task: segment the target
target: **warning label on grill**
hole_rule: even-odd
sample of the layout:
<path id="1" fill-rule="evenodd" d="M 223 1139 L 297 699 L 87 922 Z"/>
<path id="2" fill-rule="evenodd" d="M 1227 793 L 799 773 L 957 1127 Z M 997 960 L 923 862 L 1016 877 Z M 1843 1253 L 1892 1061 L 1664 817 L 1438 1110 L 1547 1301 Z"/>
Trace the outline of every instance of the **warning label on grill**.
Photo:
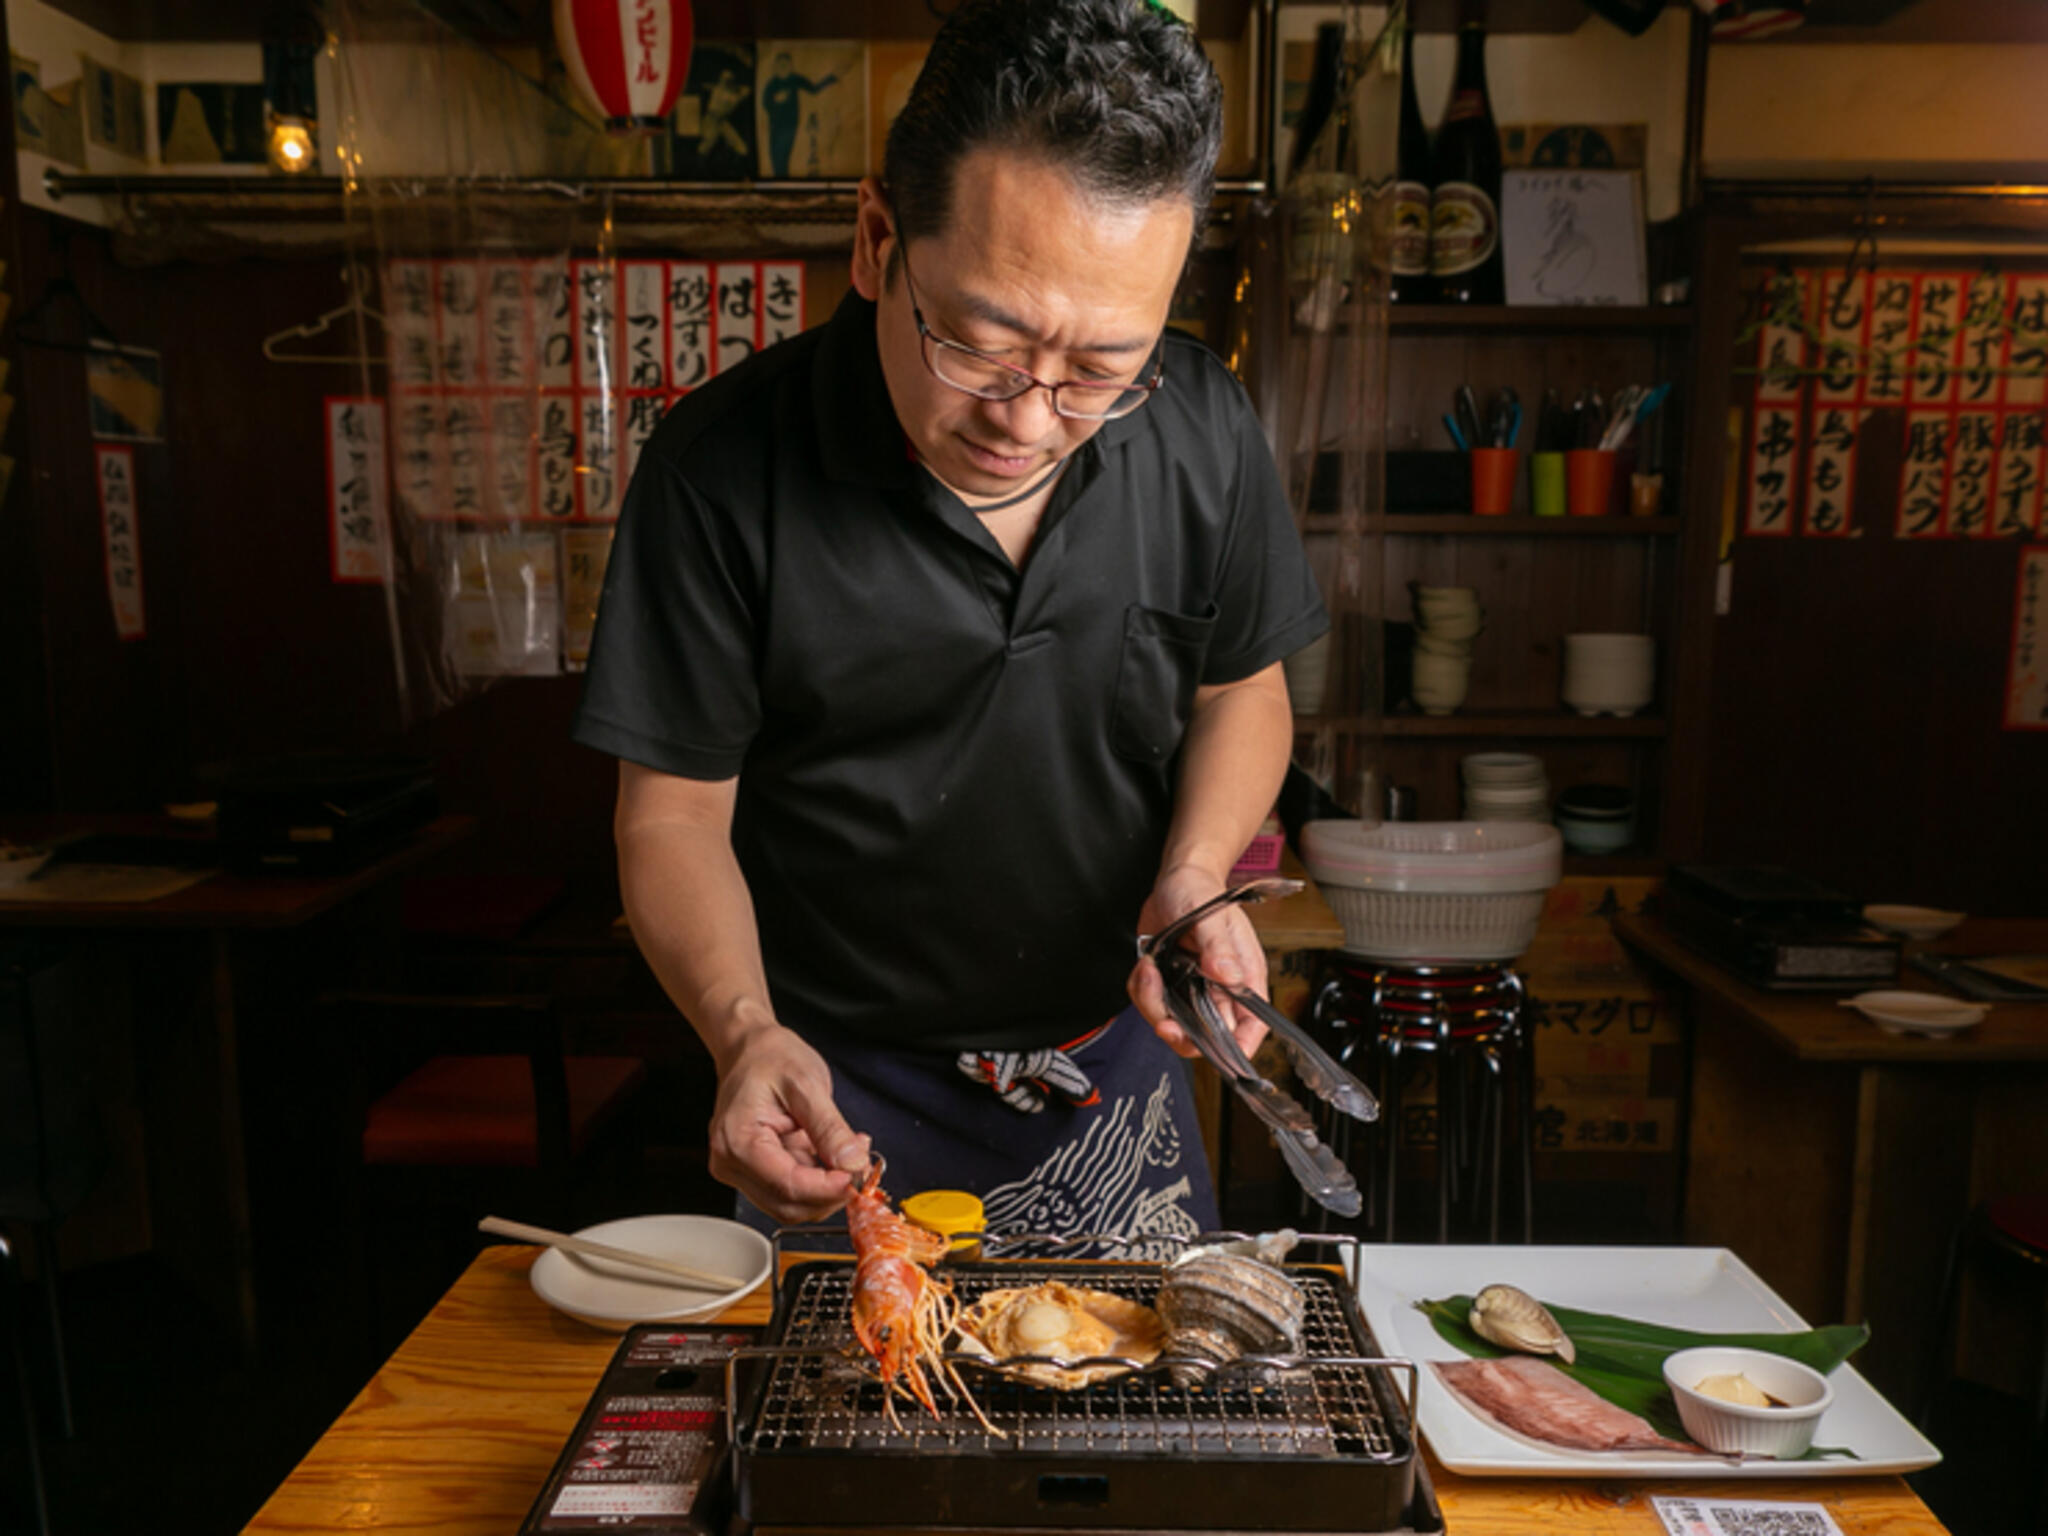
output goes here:
<path id="1" fill-rule="evenodd" d="M 687 1515 L 693 1506 L 698 1485 L 693 1482 L 682 1484 L 611 1486 L 570 1485 L 562 1490 L 550 1513 L 555 1516 L 605 1516 L 622 1517 L 677 1516 Z"/>

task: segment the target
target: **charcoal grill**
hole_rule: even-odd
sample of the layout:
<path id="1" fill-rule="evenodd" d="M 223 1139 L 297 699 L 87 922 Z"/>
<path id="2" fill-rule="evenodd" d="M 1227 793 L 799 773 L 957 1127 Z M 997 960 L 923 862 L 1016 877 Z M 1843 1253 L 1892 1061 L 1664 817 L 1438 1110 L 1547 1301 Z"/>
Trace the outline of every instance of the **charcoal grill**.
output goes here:
<path id="1" fill-rule="evenodd" d="M 1301 1352 L 1291 1369 L 1275 1373 L 1228 1366 L 1184 1388 L 1161 1366 L 1070 1392 L 1044 1388 L 955 1359 L 995 1433 L 941 1393 L 939 1418 L 899 1398 L 892 1418 L 883 1388 L 854 1340 L 850 1322 L 852 1264 L 830 1261 L 801 1264 L 786 1273 L 765 1345 L 742 1353 L 735 1376 L 754 1380 L 735 1394 L 734 1439 L 739 1513 L 759 1530 L 867 1527 L 1185 1531 L 1440 1531 L 1443 1526 L 1414 1441 L 1412 1363 L 1382 1358 L 1348 1290 L 1329 1272 L 1290 1266 L 1307 1302 Z M 944 1270 L 963 1303 L 994 1289 L 1056 1280 L 1152 1304 L 1160 1286 L 1158 1264 L 1063 1262 L 950 1263 Z"/>

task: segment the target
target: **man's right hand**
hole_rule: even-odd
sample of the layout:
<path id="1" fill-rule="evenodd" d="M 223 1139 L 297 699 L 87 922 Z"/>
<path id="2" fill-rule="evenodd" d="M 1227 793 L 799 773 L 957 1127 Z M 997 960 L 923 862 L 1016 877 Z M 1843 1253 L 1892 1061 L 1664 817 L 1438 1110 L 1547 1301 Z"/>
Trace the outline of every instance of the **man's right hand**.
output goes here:
<path id="1" fill-rule="evenodd" d="M 869 1138 L 851 1131 L 832 1100 L 830 1070 L 819 1054 L 787 1027 L 766 1024 L 747 1031 L 729 1057 L 719 1063 L 719 1090 L 710 1129 L 710 1170 L 714 1177 L 738 1190 L 773 1219 L 791 1225 L 822 1220 L 844 1205 L 854 1181 L 870 1161 Z"/>

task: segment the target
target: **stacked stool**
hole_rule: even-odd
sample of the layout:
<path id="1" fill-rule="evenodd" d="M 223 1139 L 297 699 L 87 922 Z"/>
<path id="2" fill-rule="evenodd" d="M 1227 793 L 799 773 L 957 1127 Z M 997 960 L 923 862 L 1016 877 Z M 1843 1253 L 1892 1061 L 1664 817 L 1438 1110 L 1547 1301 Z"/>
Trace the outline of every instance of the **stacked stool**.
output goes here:
<path id="1" fill-rule="evenodd" d="M 1534 939 L 1547 892 L 1562 875 L 1562 843 L 1556 827 L 1527 821 L 1365 823 L 1332 819 L 1307 823 L 1302 830 L 1302 859 L 1346 930 L 1344 950 L 1331 956 L 1310 1017 L 1343 1062 L 1380 1096 L 1383 1112 L 1361 1159 L 1348 1126 L 1330 1125 L 1327 1138 L 1367 1189 L 1366 1226 L 1387 1241 L 1395 1240 L 1404 1097 L 1416 1068 L 1427 1063 L 1436 1073 L 1437 1241 L 1451 1240 L 1453 1212 L 1499 1241 L 1504 1178 L 1517 1185 L 1521 1240 L 1533 1241 L 1533 1012 L 1512 962 Z"/>
<path id="2" fill-rule="evenodd" d="M 1359 1175 L 1368 1197 L 1364 1221 L 1384 1241 L 1395 1241 L 1400 1151 L 1406 1125 L 1402 1096 L 1420 1057 L 1436 1069 L 1437 1241 L 1449 1242 L 1454 1208 L 1474 1225 L 1484 1199 L 1487 1241 L 1499 1241 L 1504 1165 L 1517 1186 L 1521 1241 L 1533 1241 L 1533 1040 L 1524 984 L 1511 966 L 1501 963 L 1378 961 L 1346 954 L 1334 956 L 1313 1004 L 1312 1023 L 1335 1044 L 1340 1060 L 1368 1082 L 1381 1101 L 1382 1113 L 1366 1158 L 1357 1158 L 1347 1122 L 1327 1127 L 1335 1149 Z"/>

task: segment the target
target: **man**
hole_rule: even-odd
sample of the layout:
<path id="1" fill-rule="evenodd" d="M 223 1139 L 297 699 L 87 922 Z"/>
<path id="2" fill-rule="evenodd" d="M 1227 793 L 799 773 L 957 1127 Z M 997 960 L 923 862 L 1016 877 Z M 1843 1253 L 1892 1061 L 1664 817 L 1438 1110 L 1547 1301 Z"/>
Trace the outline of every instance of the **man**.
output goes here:
<path id="1" fill-rule="evenodd" d="M 948 1185 L 983 1194 L 992 1224 L 1053 1231 L 1192 1232 L 1215 1224 L 1215 1207 L 1156 968 L 1133 965 L 1133 940 L 1214 895 L 1274 801 L 1293 728 L 1279 662 L 1327 625 L 1265 445 L 1240 388 L 1213 357 L 1163 326 L 1213 184 L 1220 92 L 1191 32 L 1140 0 L 968 0 L 945 25 L 887 144 L 885 176 L 860 185 L 850 295 L 831 321 L 715 380 L 673 409 L 642 453 L 611 560 L 577 737 L 622 759 L 616 827 L 624 902 L 643 952 L 718 1064 L 710 1164 L 754 1221 L 816 1220 L 839 1206 L 871 1149 L 887 1158 L 891 1193 Z M 1241 910 L 1195 930 L 1203 969 L 1222 981 L 1264 988 L 1264 957 Z M 1234 1021 L 1247 1050 L 1261 1033 L 1248 1014 Z"/>

